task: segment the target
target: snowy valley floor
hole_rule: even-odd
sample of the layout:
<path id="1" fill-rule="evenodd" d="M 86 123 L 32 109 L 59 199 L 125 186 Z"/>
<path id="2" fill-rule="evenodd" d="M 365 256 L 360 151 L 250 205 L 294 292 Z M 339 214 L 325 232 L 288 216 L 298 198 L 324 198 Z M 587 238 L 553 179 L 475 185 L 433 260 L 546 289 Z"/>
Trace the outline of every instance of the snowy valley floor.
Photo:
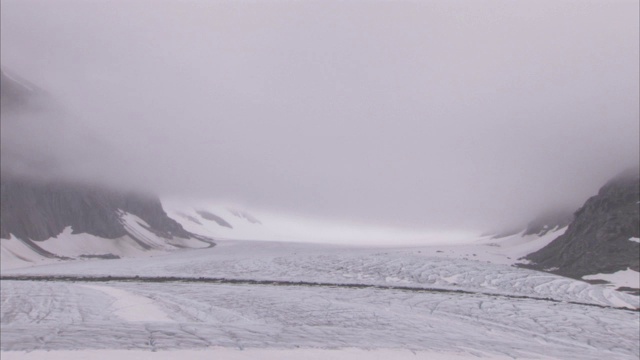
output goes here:
<path id="1" fill-rule="evenodd" d="M 78 359 L 83 358 L 160 359 L 178 358 L 271 359 L 389 359 L 539 358 L 544 359 L 637 359 L 640 353 L 639 297 L 579 281 L 484 261 L 438 257 L 433 248 L 365 248 L 268 242 L 224 241 L 214 248 L 182 251 L 150 257 L 109 260 L 88 260 L 3 270 L 1 275 L 24 280 L 1 280 L 1 347 L 3 359 Z M 75 277 L 82 275 L 84 281 L 32 281 L 24 276 Z M 208 278 L 243 280 L 239 283 L 191 282 L 177 281 L 176 277 L 193 279 Z M 325 283 L 321 286 L 306 284 L 282 286 L 285 282 Z M 149 281 L 156 277 L 174 277 L 164 282 Z M 445 290 L 441 291 L 419 291 L 415 289 Z"/>

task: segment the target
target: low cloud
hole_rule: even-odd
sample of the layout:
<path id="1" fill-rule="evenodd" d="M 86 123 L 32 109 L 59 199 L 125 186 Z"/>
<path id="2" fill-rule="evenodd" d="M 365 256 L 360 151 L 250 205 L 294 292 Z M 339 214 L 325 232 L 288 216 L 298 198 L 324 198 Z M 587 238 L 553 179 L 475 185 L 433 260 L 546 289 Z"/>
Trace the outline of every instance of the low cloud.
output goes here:
<path id="1" fill-rule="evenodd" d="M 639 161 L 638 2 L 620 1 L 606 4 L 564 1 L 517 3 L 505 1 L 463 2 L 308 2 L 56 1 L 2 1 L 1 34 L 2 66 L 46 90 L 63 111 L 37 114 L 38 121 L 19 125 L 5 111 L 2 121 L 3 170 L 6 149 L 35 149 L 56 159 L 50 173 L 175 196 L 212 198 L 313 216 L 364 223 L 425 228 L 482 230 L 524 222 L 552 208 L 577 208 L 609 178 Z M 55 118 L 66 125 L 40 126 Z"/>

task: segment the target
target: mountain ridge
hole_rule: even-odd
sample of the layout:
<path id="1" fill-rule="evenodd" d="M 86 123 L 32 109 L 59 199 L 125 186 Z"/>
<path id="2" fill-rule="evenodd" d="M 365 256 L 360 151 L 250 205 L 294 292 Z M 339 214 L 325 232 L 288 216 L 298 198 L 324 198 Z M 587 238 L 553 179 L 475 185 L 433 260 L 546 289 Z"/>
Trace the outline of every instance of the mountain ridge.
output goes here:
<path id="1" fill-rule="evenodd" d="M 640 237 L 640 171 L 635 167 L 617 175 L 600 188 L 597 194 L 589 198 L 580 209 L 575 212 L 575 216 L 565 233 L 543 248 L 524 257 L 531 262 L 522 266 L 534 269 L 552 272 L 561 275 L 580 279 L 584 276 L 601 273 L 612 273 L 629 269 L 640 272 L 640 244 L 630 239 Z"/>
<path id="2" fill-rule="evenodd" d="M 98 254 L 81 242 L 93 243 L 101 238 L 106 243 L 97 246 L 104 251 L 114 251 L 124 255 L 135 247 L 136 251 L 214 246 L 212 239 L 186 231 L 180 224 L 168 216 L 157 196 L 138 192 L 117 190 L 76 180 L 63 180 L 55 175 L 60 166 L 76 166 L 62 163 L 64 156 L 59 158 L 46 146 L 37 151 L 25 144 L 49 140 L 54 137 L 62 142 L 49 142 L 47 146 L 54 146 L 66 142 L 70 152 L 86 157 L 82 161 L 98 164 L 103 160 L 98 153 L 92 153 L 85 147 L 92 145 L 87 141 L 79 142 L 65 141 L 65 128 L 58 125 L 56 116 L 66 116 L 46 92 L 27 82 L 8 75 L 3 68 L 0 75 L 3 144 L 2 153 L 2 172 L 0 176 L 0 237 L 4 250 L 13 255 L 12 259 L 28 261 L 30 257 L 37 257 L 66 259 L 70 257 L 115 257 L 114 253 Z M 45 139 L 32 140 L 30 131 L 38 131 Z M 60 249 L 50 248 L 52 239 L 61 240 Z"/>

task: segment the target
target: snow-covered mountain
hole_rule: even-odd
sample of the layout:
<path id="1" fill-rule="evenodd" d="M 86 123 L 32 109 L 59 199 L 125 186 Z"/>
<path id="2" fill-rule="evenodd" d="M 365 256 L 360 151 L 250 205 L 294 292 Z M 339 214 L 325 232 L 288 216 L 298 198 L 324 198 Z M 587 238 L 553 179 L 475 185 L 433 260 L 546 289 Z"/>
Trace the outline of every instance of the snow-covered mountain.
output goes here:
<path id="1" fill-rule="evenodd" d="M 210 239 L 188 232 L 178 223 L 167 216 L 158 198 L 151 195 L 118 191 L 99 186 L 46 176 L 51 168 L 59 167 L 59 159 L 47 157 L 47 151 L 37 151 L 28 143 L 34 139 L 15 139 L 19 136 L 25 136 L 24 129 L 38 129 L 41 125 L 49 131 L 54 131 L 57 124 L 50 124 L 46 115 L 53 101 L 47 97 L 46 93 L 29 83 L 2 71 L 1 82 L 3 150 L 2 154 L 2 171 L 0 191 L 0 242 L 3 268 L 31 262 L 89 257 L 114 258 L 141 254 L 153 250 L 167 250 L 188 247 L 206 247 L 214 245 Z M 52 138 L 64 138 L 67 134 L 51 134 Z M 79 153 L 86 152 L 84 148 L 70 149 Z M 22 127 L 28 120 L 34 123 Z"/>
<path id="2" fill-rule="evenodd" d="M 128 256 L 139 256 L 151 250 L 168 250 L 187 247 L 210 247 L 214 243 L 205 237 L 190 233 L 166 215 L 159 200 L 153 196 L 113 191 L 98 187 L 62 182 L 40 182 L 23 178 L 2 176 L 0 225 L 3 267 L 26 261 L 40 261 L 48 259 L 82 258 L 95 257 L 110 258 Z"/>
<path id="3" fill-rule="evenodd" d="M 530 262 L 527 267 L 550 272 L 579 279 L 615 281 L 629 279 L 624 287 L 635 289 L 640 288 L 640 229 L 640 172 L 637 168 L 623 172 L 608 182 L 575 213 L 575 217 L 568 227 L 565 233 L 540 250 L 526 256 Z"/>

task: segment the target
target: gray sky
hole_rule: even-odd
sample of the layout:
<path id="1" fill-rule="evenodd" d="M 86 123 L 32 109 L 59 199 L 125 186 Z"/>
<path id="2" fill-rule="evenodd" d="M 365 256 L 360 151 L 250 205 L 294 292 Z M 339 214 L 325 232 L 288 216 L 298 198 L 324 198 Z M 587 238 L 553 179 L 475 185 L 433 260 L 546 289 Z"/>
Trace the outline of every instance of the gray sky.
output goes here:
<path id="1" fill-rule="evenodd" d="M 112 160 L 97 164 L 95 157 L 86 156 L 91 166 L 73 166 L 68 175 L 93 177 L 112 184 L 155 190 L 161 194 L 209 197 L 314 216 L 407 227 L 485 229 L 528 220 L 544 209 L 559 207 L 577 208 L 609 178 L 639 161 L 639 1 L 275 1 L 1 1 L 1 65 L 49 91 L 109 147 Z"/>

